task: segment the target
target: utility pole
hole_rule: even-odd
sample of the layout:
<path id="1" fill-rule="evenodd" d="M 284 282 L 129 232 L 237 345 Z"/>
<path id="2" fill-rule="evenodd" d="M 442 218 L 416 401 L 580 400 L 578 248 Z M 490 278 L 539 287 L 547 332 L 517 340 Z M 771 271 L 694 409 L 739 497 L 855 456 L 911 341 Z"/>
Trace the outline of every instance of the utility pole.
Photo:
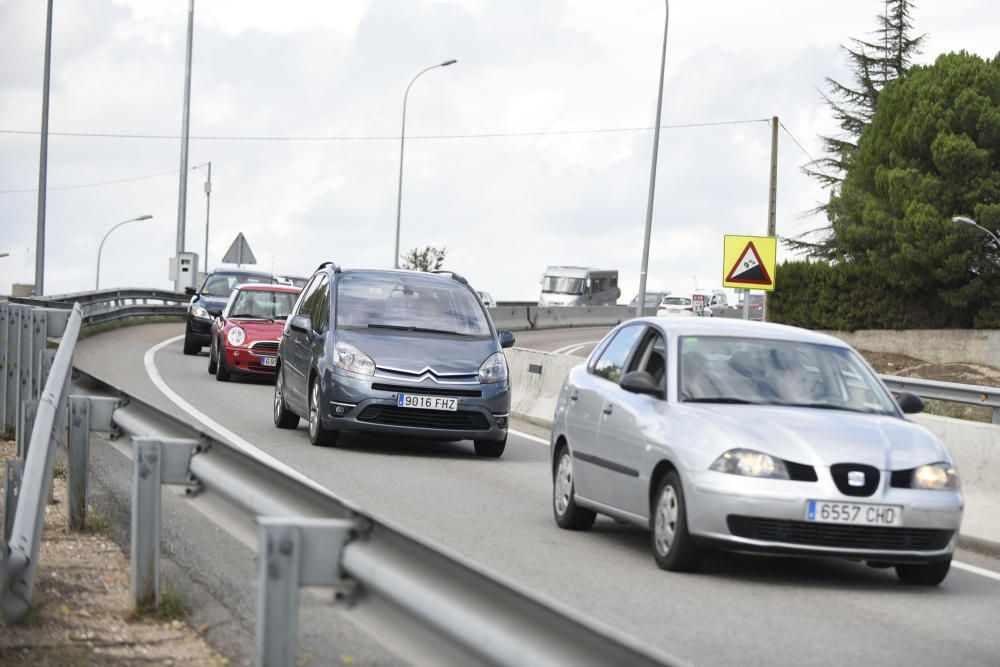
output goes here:
<path id="1" fill-rule="evenodd" d="M 192 51 L 193 37 L 193 24 L 194 0 L 189 0 L 184 93 L 182 128 L 178 216 L 176 242 L 177 272 L 174 277 L 174 291 L 180 291 L 180 255 L 184 252 L 185 242 L 186 204 L 188 172 L 188 157 L 190 102 Z"/>
<path id="2" fill-rule="evenodd" d="M 777 178 L 777 157 L 779 117 L 772 117 L 771 138 L 771 154 L 770 165 L 768 217 L 767 236 L 776 237 L 776 200 Z M 768 292 L 765 292 L 762 313 L 762 321 L 767 321 L 767 312 Z M 747 297 L 746 302 L 750 301 Z"/>
<path id="3" fill-rule="evenodd" d="M 46 218 L 48 130 L 50 82 L 51 46 L 53 0 L 48 0 L 47 12 L 44 63 L 40 153 L 36 240 L 34 295 L 41 297 L 44 293 L 45 226 Z"/>

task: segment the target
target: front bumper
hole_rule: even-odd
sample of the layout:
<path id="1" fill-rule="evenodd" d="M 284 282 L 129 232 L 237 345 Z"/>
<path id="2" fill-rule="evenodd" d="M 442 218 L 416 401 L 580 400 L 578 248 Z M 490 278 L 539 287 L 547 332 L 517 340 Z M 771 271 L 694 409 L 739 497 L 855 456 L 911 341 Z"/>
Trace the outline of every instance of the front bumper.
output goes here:
<path id="1" fill-rule="evenodd" d="M 230 372 L 249 376 L 272 377 L 276 375 L 276 366 L 263 366 L 265 358 L 276 358 L 275 354 L 259 354 L 244 347 L 238 348 L 230 348 L 225 345 L 223 349 L 226 356 L 227 365 Z"/>
<path id="2" fill-rule="evenodd" d="M 734 551 L 835 557 L 886 562 L 932 562 L 949 558 L 956 546 L 963 510 L 962 495 L 957 491 L 931 491 L 888 487 L 885 477 L 873 495 L 866 497 L 844 496 L 830 479 L 808 482 L 748 478 L 714 471 L 687 472 L 685 486 L 689 530 L 696 541 L 706 546 Z M 898 527 L 860 526 L 806 521 L 808 500 L 902 506 L 902 524 Z"/>
<path id="3" fill-rule="evenodd" d="M 213 321 L 194 317 L 188 313 L 186 328 L 185 342 L 192 343 L 196 343 L 205 346 L 210 345 L 211 341 L 211 333 Z"/>
<path id="4" fill-rule="evenodd" d="M 465 440 L 504 441 L 507 435 L 510 405 L 510 391 L 509 382 L 490 384 L 440 384 L 429 378 L 418 384 L 338 372 L 326 372 L 323 387 L 324 403 L 321 418 L 326 428 L 392 436 L 446 441 Z M 397 396 L 401 393 L 415 393 L 450 397 L 453 392 L 479 393 L 479 396 L 457 396 L 458 408 L 456 412 L 405 408 L 397 407 Z"/>

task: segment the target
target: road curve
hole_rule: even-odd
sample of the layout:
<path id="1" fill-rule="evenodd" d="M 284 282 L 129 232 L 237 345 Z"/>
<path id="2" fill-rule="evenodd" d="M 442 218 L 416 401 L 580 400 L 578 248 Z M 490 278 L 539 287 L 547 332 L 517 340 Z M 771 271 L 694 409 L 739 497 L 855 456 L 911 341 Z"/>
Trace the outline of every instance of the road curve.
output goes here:
<path id="1" fill-rule="evenodd" d="M 220 383 L 206 372 L 207 356 L 186 357 L 177 342 L 165 346 L 153 357 L 158 372 L 173 391 L 239 437 L 369 511 L 518 582 L 675 655 L 700 665 L 840 665 L 845 663 L 927 665 L 998 665 L 1000 644 L 1000 580 L 955 568 L 940 588 L 922 589 L 900 586 L 891 570 L 877 570 L 850 562 L 713 554 L 700 574 L 669 574 L 654 567 L 646 532 L 601 518 L 589 533 L 561 532 L 551 520 L 548 446 L 514 435 L 502 460 L 478 460 L 470 443 L 409 442 L 345 435 L 333 450 L 310 447 L 303 427 L 293 432 L 277 430 L 270 421 L 272 386 L 258 383 Z M 185 414 L 151 383 L 142 361 L 151 346 L 183 332 L 177 324 L 123 329 L 80 341 L 77 365 L 181 417 Z M 604 334 L 578 329 L 570 340 L 521 334 L 518 345 L 560 347 L 599 339 Z M 961 559 L 997 573 L 1000 569 L 995 561 L 963 552 Z"/>

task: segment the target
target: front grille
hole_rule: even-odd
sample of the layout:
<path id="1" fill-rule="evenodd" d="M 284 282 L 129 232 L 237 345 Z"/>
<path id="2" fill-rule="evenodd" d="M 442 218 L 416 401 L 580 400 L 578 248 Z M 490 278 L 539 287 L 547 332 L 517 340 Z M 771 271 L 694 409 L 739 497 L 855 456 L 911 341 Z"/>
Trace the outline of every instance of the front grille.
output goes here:
<path id="1" fill-rule="evenodd" d="M 372 388 L 374 390 L 401 393 L 414 394 L 435 395 L 453 397 L 473 397 L 478 398 L 483 396 L 481 390 L 468 390 L 450 389 L 435 387 L 428 387 L 397 385 L 381 383 L 373 383 Z"/>
<path id="2" fill-rule="evenodd" d="M 783 461 L 788 471 L 790 480 L 794 481 L 813 482 L 818 481 L 818 477 L 813 466 L 789 461 Z"/>
<path id="3" fill-rule="evenodd" d="M 890 482 L 890 486 L 896 488 L 911 488 L 912 481 L 915 469 L 908 469 L 906 470 L 901 470 L 891 471 Z"/>
<path id="4" fill-rule="evenodd" d="M 462 411 L 455 412 L 402 408 L 396 406 L 376 405 L 369 405 L 357 417 L 358 421 L 395 426 L 449 430 L 489 430 L 490 426 L 486 416 L 480 412 Z"/>
<path id="5" fill-rule="evenodd" d="M 872 466 L 852 463 L 839 463 L 830 466 L 831 475 L 839 491 L 848 496 L 863 497 L 872 496 L 879 486 L 880 474 L 878 469 Z M 864 477 L 863 484 L 859 486 L 853 486 L 849 482 L 852 473 L 861 473 Z"/>
<path id="6" fill-rule="evenodd" d="M 260 341 L 252 344 L 249 349 L 256 354 L 269 354 L 267 355 L 277 354 L 279 346 L 278 341 Z"/>
<path id="7" fill-rule="evenodd" d="M 918 550 L 939 550 L 945 548 L 955 532 L 948 530 L 844 525 L 772 519 L 734 515 L 728 515 L 727 521 L 730 532 L 735 536 L 763 541 L 778 542 L 821 547 L 893 551 Z"/>

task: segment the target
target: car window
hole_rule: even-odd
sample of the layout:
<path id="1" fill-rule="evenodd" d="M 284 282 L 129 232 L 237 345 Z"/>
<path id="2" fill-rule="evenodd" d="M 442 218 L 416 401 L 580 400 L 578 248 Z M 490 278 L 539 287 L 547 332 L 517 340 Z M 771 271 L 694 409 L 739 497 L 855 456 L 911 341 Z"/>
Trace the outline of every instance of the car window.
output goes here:
<path id="1" fill-rule="evenodd" d="M 337 328 L 398 329 L 418 330 L 479 337 L 492 335 L 489 323 L 483 310 L 468 287 L 456 281 L 430 275 L 399 273 L 345 273 L 338 279 L 336 322 Z"/>
<path id="2" fill-rule="evenodd" d="M 684 336 L 680 342 L 680 361 L 678 392 L 680 401 L 788 405 L 828 408 L 889 415 L 897 414 L 895 406 L 874 375 L 855 352 L 849 348 L 796 341 L 728 337 Z"/>
<path id="3" fill-rule="evenodd" d="M 302 314 L 308 314 L 308 310 L 305 305 L 317 287 L 323 274 L 315 274 L 308 282 L 299 295 L 292 312 L 293 315 Z"/>
<path id="4" fill-rule="evenodd" d="M 620 381 L 630 354 L 644 327 L 638 326 L 629 326 L 618 330 L 602 352 L 593 369 L 594 374 L 616 383 Z"/>
<path id="5" fill-rule="evenodd" d="M 228 310 L 227 317 L 237 319 L 286 320 L 298 295 L 292 292 L 239 289 L 234 291 Z"/>
<path id="6" fill-rule="evenodd" d="M 664 305 L 679 305 L 686 306 L 691 305 L 691 299 L 687 298 L 679 297 L 664 297 L 662 303 Z"/>
<path id="7" fill-rule="evenodd" d="M 324 276 L 312 299 L 312 305 L 310 312 L 314 331 L 318 333 L 323 333 L 328 329 L 329 313 L 329 280 Z"/>
<path id="8" fill-rule="evenodd" d="M 644 371 L 649 373 L 658 384 L 662 384 L 666 370 L 666 349 L 663 336 L 657 331 L 651 329 L 644 339 L 629 365 L 628 371 Z"/>
<path id="9" fill-rule="evenodd" d="M 201 293 L 207 296 L 224 297 L 228 297 L 236 285 L 249 283 L 252 284 L 269 284 L 272 282 L 269 276 L 213 274 L 207 277 L 201 288 Z"/>

